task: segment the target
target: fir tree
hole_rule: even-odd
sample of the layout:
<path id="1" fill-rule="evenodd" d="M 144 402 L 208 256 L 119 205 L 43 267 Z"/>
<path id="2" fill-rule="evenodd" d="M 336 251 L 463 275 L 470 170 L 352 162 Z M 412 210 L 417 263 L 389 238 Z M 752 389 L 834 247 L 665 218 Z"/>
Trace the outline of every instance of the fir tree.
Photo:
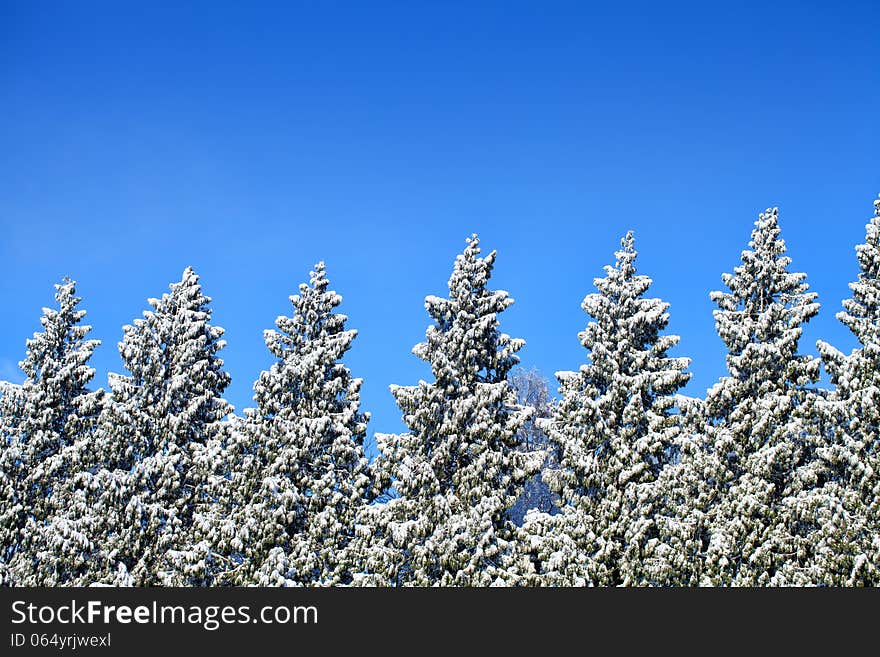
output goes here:
<path id="1" fill-rule="evenodd" d="M 500 332 L 498 315 L 514 302 L 506 292 L 487 289 L 497 253 L 480 256 L 479 240 L 474 235 L 456 261 L 449 283 L 449 298 L 427 296 L 425 306 L 434 323 L 427 328 L 426 341 L 416 345 L 412 352 L 431 366 L 434 383 L 421 382 L 416 386 L 391 388 L 410 432 L 398 435 L 377 435 L 377 443 L 381 453 L 377 466 L 379 481 L 393 483 L 394 499 L 367 508 L 361 539 L 372 538 L 359 583 L 409 585 L 481 585 L 504 582 L 503 561 L 512 547 L 513 527 L 505 513 L 522 493 L 524 481 L 540 468 L 542 454 L 535 455 L 517 450 L 517 435 L 531 411 L 516 404 L 516 395 L 507 378 L 524 342 Z"/>
<path id="2" fill-rule="evenodd" d="M 717 329 L 728 350 L 726 361 L 729 374 L 708 391 L 705 405 L 713 454 L 706 477 L 717 488 L 717 502 L 708 510 L 710 531 L 702 583 L 720 585 L 758 585 L 804 583 L 792 580 L 803 551 L 805 534 L 815 529 L 801 523 L 798 498 L 817 483 L 815 451 L 821 443 L 810 422 L 815 395 L 811 389 L 819 374 L 819 360 L 797 352 L 804 325 L 819 312 L 816 294 L 809 292 L 805 273 L 792 273 L 778 223 L 778 211 L 774 207 L 761 214 L 752 233 L 749 249 L 742 252 L 742 264 L 721 277 L 730 292 L 713 292 L 710 297 L 720 306 L 714 313 Z"/>
<path id="3" fill-rule="evenodd" d="M 3 542 L 2 552 L 10 566 L 13 580 L 24 585 L 56 584 L 52 566 L 52 546 L 45 541 L 59 511 L 67 506 L 62 487 L 73 475 L 69 449 L 76 441 L 90 441 L 103 392 L 87 388 L 96 371 L 87 364 L 99 341 L 85 339 L 92 327 L 81 323 L 86 311 L 77 308 L 82 299 L 76 296 L 75 282 L 67 278 L 55 285 L 57 309 L 44 308 L 40 322 L 43 329 L 27 341 L 25 359 L 19 364 L 26 377 L 20 388 L 5 396 L 4 415 L 14 406 L 7 431 L 8 454 L 4 455 L 4 480 L 13 490 L 4 493 Z"/>
<path id="4" fill-rule="evenodd" d="M 238 474 L 239 498 L 242 502 L 240 532 L 233 547 L 246 562 L 235 574 L 236 582 L 266 585 L 335 585 L 351 583 L 353 567 L 349 545 L 354 534 L 356 512 L 372 495 L 363 445 L 369 414 L 359 411 L 361 379 L 354 378 L 342 361 L 358 332 L 345 327 L 347 316 L 334 312 L 343 298 L 330 289 L 323 262 L 317 263 L 308 283 L 300 285 L 299 294 L 290 297 L 294 314 L 276 318 L 276 330 L 266 330 L 265 339 L 268 350 L 277 360 L 268 371 L 263 372 L 254 386 L 256 407 L 250 411 L 243 425 L 243 469 Z"/>
<path id="5" fill-rule="evenodd" d="M 539 549 L 533 556 L 536 572 L 550 571 L 550 583 L 610 585 L 667 584 L 676 578 L 667 558 L 672 549 L 666 542 L 662 523 L 663 495 L 657 484 L 662 472 L 675 454 L 680 427 L 675 411 L 675 393 L 689 380 L 688 359 L 670 357 L 667 352 L 679 342 L 678 336 L 661 334 L 668 324 L 668 303 L 645 296 L 652 283 L 649 277 L 636 274 L 634 239 L 631 231 L 621 241 L 614 266 L 605 266 L 606 277 L 594 279 L 599 292 L 587 295 L 581 307 L 593 319 L 579 335 L 582 346 L 589 351 L 589 361 L 576 372 L 557 372 L 562 397 L 551 419 L 541 423 L 560 455 L 559 467 L 545 473 L 552 488 L 561 496 L 563 512 L 554 518 L 528 517 L 526 530 L 542 536 L 563 531 L 568 539 L 550 535 L 551 548 L 529 537 L 527 550 Z M 557 581 L 560 566 L 574 579 Z M 575 553 L 560 553 L 560 548 L 575 549 Z"/>
<path id="6" fill-rule="evenodd" d="M 695 586 L 703 582 L 705 554 L 709 544 L 710 510 L 714 508 L 718 494 L 715 478 L 720 468 L 711 439 L 706 430 L 704 400 L 677 394 L 678 418 L 681 430 L 674 448 L 674 458 L 662 471 L 656 484 L 658 506 L 654 521 L 663 540 L 652 566 L 653 572 L 663 572 L 662 583 L 674 586 Z"/>
<path id="7" fill-rule="evenodd" d="M 823 416 L 832 433 L 832 443 L 819 453 L 830 472 L 829 481 L 823 486 L 816 509 L 821 515 L 822 525 L 815 569 L 825 583 L 833 585 L 880 585 L 880 199 L 874 201 L 874 216 L 867 225 L 865 241 L 856 247 L 859 271 L 857 280 L 849 284 L 853 296 L 843 301 L 844 310 L 836 316 L 855 336 L 860 345 L 847 356 L 821 340 L 817 348 L 836 388 L 834 397 L 825 406 Z"/>
<path id="8" fill-rule="evenodd" d="M 4 381 L 0 383 L 0 449 L 0 586 L 12 585 L 15 581 L 8 565 L 20 546 L 23 510 L 20 500 L 21 492 L 25 476 L 17 427 L 21 416 L 21 386 Z"/>
<path id="9" fill-rule="evenodd" d="M 553 402 L 550 396 L 548 380 L 536 369 L 526 370 L 519 366 L 510 373 L 509 380 L 517 395 L 517 403 L 522 406 L 527 406 L 533 409 L 531 415 L 518 433 L 519 448 L 525 452 L 542 451 L 546 454 L 541 470 L 528 479 L 525 483 L 523 493 L 507 514 L 516 525 L 521 526 L 526 513 L 534 508 L 547 513 L 555 513 L 558 508 L 558 496 L 550 490 L 543 476 L 544 470 L 558 468 L 558 456 L 555 449 L 550 446 L 545 432 L 537 426 L 538 420 L 550 418 L 553 411 Z"/>
<path id="10" fill-rule="evenodd" d="M 221 396 L 231 381 L 218 354 L 225 345 L 222 328 L 211 325 L 210 298 L 202 294 L 199 277 L 189 268 L 161 299 L 148 299 L 151 309 L 125 328 L 119 351 L 129 375 L 111 374 L 112 401 L 102 415 L 97 452 L 107 471 L 98 474 L 116 494 L 107 504 L 117 505 L 110 516 L 118 526 L 106 528 L 111 537 L 104 544 L 115 571 L 127 571 L 135 585 L 208 583 L 213 568 L 198 518 L 214 504 L 214 478 L 223 472 L 224 462 L 216 457 L 225 441 L 228 429 L 224 419 L 233 409 Z"/>

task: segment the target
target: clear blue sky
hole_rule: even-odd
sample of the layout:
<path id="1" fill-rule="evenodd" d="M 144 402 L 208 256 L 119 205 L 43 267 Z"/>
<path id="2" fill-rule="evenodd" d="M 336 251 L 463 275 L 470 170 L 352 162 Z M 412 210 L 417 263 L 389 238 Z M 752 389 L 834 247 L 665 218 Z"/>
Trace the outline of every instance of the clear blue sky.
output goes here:
<path id="1" fill-rule="evenodd" d="M 588 320 L 578 306 L 627 229 L 636 232 L 640 271 L 654 277 L 653 293 L 671 302 L 671 331 L 683 336 L 676 354 L 693 357 L 690 394 L 701 395 L 724 371 L 724 349 L 714 330 L 709 293 L 738 262 L 758 211 L 777 204 L 795 270 L 805 271 L 824 308 L 804 336 L 803 350 L 813 354 L 818 336 L 849 350 L 854 342 L 834 317 L 857 271 L 854 253 L 880 187 L 880 50 L 877 46 L 878 7 L 874 2 L 707 3 L 459 2 L 118 3 L 2 1 L 0 5 L 0 378 L 22 380 L 14 367 L 62 275 L 75 278 L 96 337 L 105 342 L 93 358 L 97 385 L 106 387 L 106 372 L 121 369 L 116 346 L 122 329 L 191 264 L 197 269 L 229 344 L 223 355 L 234 380 L 227 396 L 239 410 L 251 405 L 251 382 L 272 362 L 261 337 L 320 258 L 359 337 L 346 361 L 356 376 L 364 377 L 363 406 L 374 414 L 371 431 L 396 431 L 402 426 L 388 384 L 413 384 L 430 372 L 410 351 L 428 325 L 423 296 L 444 293 L 454 257 L 470 232 L 478 232 L 485 248 L 499 250 L 494 287 L 510 290 L 517 303 L 501 317 L 504 330 L 527 341 L 522 363 L 547 372 L 577 368 L 586 358 L 576 336 Z"/>

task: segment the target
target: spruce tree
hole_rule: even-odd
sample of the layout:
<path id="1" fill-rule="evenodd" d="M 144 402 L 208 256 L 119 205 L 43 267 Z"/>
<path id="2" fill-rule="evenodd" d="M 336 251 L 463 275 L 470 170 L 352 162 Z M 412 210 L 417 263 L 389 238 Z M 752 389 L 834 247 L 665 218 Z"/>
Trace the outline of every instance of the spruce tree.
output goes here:
<path id="1" fill-rule="evenodd" d="M 523 493 L 508 512 L 509 517 L 516 525 L 521 526 L 526 513 L 534 508 L 547 513 L 554 513 L 558 508 L 558 496 L 550 490 L 543 476 L 543 470 L 559 467 L 556 450 L 550 446 L 545 432 L 537 426 L 537 421 L 551 417 L 553 410 L 553 401 L 550 396 L 548 380 L 536 369 L 526 370 L 518 366 L 510 373 L 509 380 L 517 395 L 517 404 L 535 409 L 518 434 L 519 449 L 527 452 L 542 451 L 546 454 L 541 470 L 528 479 L 525 484 Z"/>
<path id="2" fill-rule="evenodd" d="M 830 473 L 829 480 L 823 487 L 821 499 L 824 505 L 815 507 L 822 512 L 822 529 L 815 570 L 823 575 L 823 582 L 832 585 L 880 585 L 880 199 L 874 201 L 874 216 L 867 225 L 865 241 L 856 247 L 859 271 L 857 280 L 849 284 L 853 296 L 843 301 L 844 310 L 836 316 L 855 336 L 860 345 L 847 356 L 827 343 L 819 341 L 818 348 L 836 392 L 825 406 L 823 417 L 830 428 L 831 444 L 819 452 Z"/>
<path id="3" fill-rule="evenodd" d="M 99 455 L 106 470 L 98 476 L 111 480 L 116 506 L 110 518 L 118 525 L 108 528 L 109 537 L 104 546 L 117 571 L 126 571 L 135 585 L 210 583 L 208 575 L 212 570 L 198 519 L 213 503 L 214 477 L 222 473 L 223 461 L 215 457 L 226 440 L 228 427 L 224 420 L 233 409 L 222 395 L 231 380 L 218 353 L 224 348 L 223 329 L 211 324 L 210 298 L 203 295 L 197 274 L 189 266 L 161 299 L 148 299 L 152 309 L 123 329 L 124 335 L 118 349 L 129 375 L 110 374 L 112 401 L 103 412 L 98 439 Z"/>
<path id="4" fill-rule="evenodd" d="M 233 548 L 243 562 L 234 575 L 234 581 L 262 585 L 349 585 L 354 567 L 349 546 L 355 531 L 355 515 L 371 496 L 371 485 L 363 445 L 369 415 L 360 411 L 360 379 L 353 377 L 342 361 L 358 332 L 345 327 L 347 316 L 334 312 L 343 298 L 330 288 L 323 261 L 311 272 L 309 284 L 300 284 L 298 295 L 291 296 L 292 316 L 279 316 L 275 323 L 278 330 L 266 330 L 265 343 L 276 361 L 254 384 L 256 408 L 250 409 L 242 428 L 242 468 L 237 474 L 240 526 Z"/>
<path id="5" fill-rule="evenodd" d="M 710 293 L 719 308 L 714 313 L 717 331 L 728 349 L 726 362 L 729 373 L 708 391 L 705 406 L 713 454 L 706 477 L 717 489 L 717 501 L 709 510 L 709 538 L 702 577 L 704 584 L 744 586 L 803 583 L 792 580 L 804 547 L 804 534 L 816 528 L 801 523 L 798 498 L 817 484 L 815 453 L 821 442 L 810 420 L 816 396 L 812 388 L 819 376 L 819 360 L 797 352 L 804 325 L 819 312 L 815 293 L 809 292 L 805 273 L 792 273 L 778 222 L 778 210 L 774 207 L 759 215 L 747 249 L 741 253 L 742 264 L 721 278 L 730 291 Z"/>
<path id="6" fill-rule="evenodd" d="M 714 508 L 718 493 L 715 479 L 720 468 L 712 441 L 706 429 L 704 400 L 677 394 L 676 401 L 681 431 L 676 441 L 673 460 L 662 471 L 656 484 L 658 495 L 658 507 L 654 519 L 663 542 L 652 565 L 654 572 L 664 572 L 663 583 L 674 586 L 696 586 L 703 582 L 705 555 L 709 542 L 710 510 Z"/>
<path id="7" fill-rule="evenodd" d="M 20 499 L 25 474 L 21 454 L 21 445 L 17 429 L 21 414 L 21 386 L 3 381 L 0 384 L 0 587 L 14 584 L 13 574 L 9 568 L 9 563 L 20 546 L 23 510 Z"/>
<path id="8" fill-rule="evenodd" d="M 69 458 L 71 446 L 79 440 L 90 441 L 103 391 L 91 391 L 88 386 L 96 371 L 87 364 L 99 341 L 85 339 L 92 327 L 81 323 L 87 311 L 77 308 L 82 299 L 76 296 L 75 282 L 66 277 L 61 283 L 55 285 L 57 308 L 44 308 L 40 322 L 43 329 L 27 341 L 25 359 L 19 364 L 26 377 L 21 387 L 7 395 L 8 399 L 3 405 L 7 412 L 14 407 L 7 440 L 10 452 L 4 456 L 4 478 L 13 489 L 11 500 L 5 493 L 3 517 L 3 553 L 11 571 L 13 580 L 23 585 L 42 585 L 55 583 L 51 557 L 52 546 L 45 541 L 60 509 L 64 509 L 68 503 L 63 494 L 64 485 L 73 475 L 74 462 Z"/>
<path id="9" fill-rule="evenodd" d="M 498 315 L 514 303 L 507 292 L 488 288 L 497 253 L 493 252 L 481 258 L 478 238 L 474 235 L 456 261 L 448 284 L 449 298 L 427 296 L 425 306 L 434 323 L 427 328 L 426 341 L 416 345 L 412 352 L 430 365 L 435 381 L 407 387 L 390 387 L 410 431 L 399 435 L 377 434 L 380 453 L 377 466 L 379 481 L 393 484 L 393 499 L 367 508 L 361 538 L 372 539 L 358 583 L 404 585 L 480 585 L 505 582 L 503 561 L 512 548 L 513 526 L 506 515 L 522 492 L 525 480 L 539 469 L 542 456 L 517 450 L 517 435 L 531 411 L 516 404 L 516 394 L 507 378 L 525 341 L 501 333 Z"/>
<path id="10" fill-rule="evenodd" d="M 659 519 L 663 512 L 663 492 L 657 487 L 662 471 L 675 455 L 680 426 L 675 410 L 675 394 L 689 379 L 687 358 L 670 357 L 667 352 L 679 342 L 678 336 L 662 334 L 668 323 L 668 302 L 645 296 L 653 280 L 636 272 L 634 239 L 631 231 L 621 241 L 614 266 L 605 266 L 605 277 L 594 279 L 599 292 L 587 295 L 581 306 L 592 320 L 578 338 L 589 354 L 589 361 L 576 372 L 557 372 L 562 397 L 551 418 L 541 423 L 560 455 L 559 467 L 545 473 L 552 488 L 561 496 L 563 512 L 554 518 L 528 517 L 526 529 L 539 537 L 563 531 L 568 539 L 550 535 L 551 548 L 530 537 L 527 549 L 539 548 L 532 556 L 536 572 L 549 571 L 551 583 L 608 585 L 667 584 L 676 578 L 666 559 L 671 551 Z M 560 566 L 570 579 L 558 581 Z M 575 549 L 575 553 L 559 553 L 565 547 Z"/>

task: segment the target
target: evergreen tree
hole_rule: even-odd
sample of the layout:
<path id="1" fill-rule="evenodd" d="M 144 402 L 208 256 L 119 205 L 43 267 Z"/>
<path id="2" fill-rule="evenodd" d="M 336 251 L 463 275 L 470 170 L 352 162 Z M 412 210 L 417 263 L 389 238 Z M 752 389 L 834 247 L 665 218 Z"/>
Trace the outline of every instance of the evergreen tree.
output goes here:
<path id="1" fill-rule="evenodd" d="M 12 579 L 22 585 L 41 585 L 55 583 L 48 555 L 52 547 L 44 541 L 47 527 L 51 527 L 59 509 L 65 508 L 67 502 L 61 493 L 74 465 L 68 457 L 69 447 L 79 440 L 90 440 L 103 393 L 89 390 L 88 385 L 96 372 L 87 363 L 99 341 L 85 339 L 92 327 L 80 323 L 87 312 L 77 307 L 81 300 L 76 294 L 75 282 L 67 278 L 55 285 L 57 309 L 44 308 L 40 322 L 43 329 L 27 341 L 25 359 L 19 364 L 26 377 L 20 388 L 5 394 L 4 415 L 9 413 L 12 421 L 6 423 L 8 453 L 4 455 L 4 481 L 11 489 L 3 493 L 3 553 L 12 573 Z"/>
<path id="2" fill-rule="evenodd" d="M 708 391 L 705 405 L 714 457 L 706 477 L 717 487 L 717 502 L 708 510 L 710 527 L 703 579 L 705 584 L 746 586 L 803 583 L 792 579 L 803 557 L 805 534 L 815 529 L 802 523 L 799 497 L 817 484 L 815 451 L 821 443 L 810 422 L 815 395 L 810 386 L 818 380 L 819 360 L 797 353 L 803 326 L 820 310 L 814 293 L 809 292 L 805 274 L 788 272 L 790 262 L 780 231 L 775 207 L 758 216 L 748 249 L 742 252 L 742 264 L 721 277 L 730 292 L 713 292 L 710 297 L 720 306 L 714 313 L 717 329 L 728 350 L 726 361 L 729 374 Z"/>
<path id="3" fill-rule="evenodd" d="M 223 329 L 210 324 L 210 298 L 202 294 L 199 277 L 189 268 L 161 299 L 148 299 L 152 309 L 123 329 L 124 335 L 118 349 L 129 375 L 110 374 L 112 400 L 102 415 L 97 455 L 107 471 L 98 474 L 116 494 L 106 503 L 115 507 L 109 518 L 118 525 L 107 527 L 104 549 L 118 572 L 127 572 L 134 585 L 209 583 L 212 566 L 198 519 L 213 505 L 215 478 L 223 472 L 224 462 L 217 457 L 227 438 L 228 427 L 224 420 L 233 409 L 221 396 L 231 380 L 218 353 L 224 348 Z M 94 493 L 104 493 L 93 488 L 95 479 L 88 479 Z"/>
<path id="4" fill-rule="evenodd" d="M 377 469 L 380 482 L 392 482 L 395 498 L 367 508 L 361 539 L 371 538 L 371 548 L 367 553 L 359 583 L 410 585 L 481 585 L 504 582 L 503 560 L 512 547 L 513 526 L 505 514 L 521 494 L 525 480 L 540 468 L 541 456 L 517 450 L 517 435 L 531 411 L 519 406 L 507 377 L 524 342 L 500 332 L 498 315 L 514 302 L 506 292 L 487 289 L 497 253 L 480 256 L 479 240 L 474 235 L 456 261 L 449 282 L 449 298 L 427 297 L 424 305 L 434 322 L 426 331 L 426 341 L 415 345 L 414 354 L 429 363 L 435 380 L 432 384 L 422 381 L 416 386 L 391 388 L 410 432 L 398 435 L 377 435 L 380 452 Z"/>
<path id="5" fill-rule="evenodd" d="M 676 441 L 673 460 L 663 469 L 656 483 L 658 505 L 654 520 L 662 540 L 651 567 L 654 572 L 663 572 L 663 584 L 674 586 L 695 586 L 703 582 L 703 567 L 709 543 L 710 512 L 717 500 L 717 488 L 715 479 L 720 468 L 712 442 L 705 425 L 705 405 L 702 399 L 676 395 L 681 432 Z"/>
<path id="6" fill-rule="evenodd" d="M 551 419 L 541 423 L 561 456 L 558 468 L 544 473 L 553 489 L 561 496 L 563 513 L 554 518 L 528 517 L 526 529 L 540 536 L 564 531 L 569 540 L 551 535 L 551 543 L 576 550 L 576 554 L 559 553 L 560 548 L 537 545 L 535 572 L 550 570 L 551 583 L 610 585 L 668 584 L 677 576 L 668 566 L 667 557 L 672 548 L 666 543 L 661 522 L 663 495 L 657 484 L 662 471 L 675 455 L 680 426 L 675 411 L 675 394 L 691 377 L 685 372 L 689 359 L 670 357 L 667 352 L 679 342 L 678 336 L 661 334 L 668 324 L 668 303 L 644 296 L 652 284 L 650 277 L 636 274 L 634 239 L 631 231 L 621 241 L 614 266 L 605 266 L 606 276 L 593 281 L 599 292 L 587 295 L 581 307 L 593 319 L 579 335 L 582 346 L 589 351 L 589 361 L 576 372 L 557 372 L 562 397 Z M 560 564 L 573 580 L 557 582 Z M 526 549 L 533 550 L 531 537 Z"/>
<path id="7" fill-rule="evenodd" d="M 555 449 L 551 448 L 545 432 L 537 426 L 537 421 L 551 417 L 553 410 L 553 403 L 551 399 L 547 380 L 537 369 L 527 370 L 517 366 L 510 374 L 509 380 L 517 395 L 517 404 L 535 409 L 518 433 L 519 448 L 525 452 L 542 451 L 546 454 L 541 470 L 530 477 L 525 483 L 523 493 L 507 514 L 516 525 L 521 526 L 525 515 L 529 510 L 535 508 L 546 513 L 555 513 L 558 507 L 558 496 L 550 490 L 543 476 L 544 470 L 558 467 L 558 456 Z"/>
<path id="8" fill-rule="evenodd" d="M 131 494 L 126 473 L 106 469 L 96 449 L 100 441 L 96 432 L 94 440 L 81 439 L 64 449 L 64 456 L 72 465 L 72 476 L 60 486 L 59 496 L 65 503 L 58 508 L 51 524 L 38 528 L 38 541 L 47 548 L 39 553 L 40 566 L 45 586 L 87 586 L 95 584 L 123 586 L 131 586 L 135 583 L 125 564 L 118 559 L 116 532 L 125 527 L 124 511 Z"/>
<path id="9" fill-rule="evenodd" d="M 819 454 L 831 473 L 820 498 L 824 504 L 815 508 L 821 512 L 822 526 L 816 571 L 822 574 L 824 583 L 835 585 L 880 585 L 880 200 L 874 200 L 874 216 L 867 225 L 865 242 L 856 247 L 859 270 L 858 279 L 849 285 L 853 296 L 843 301 L 843 309 L 836 317 L 854 334 L 860 345 L 847 356 L 825 342 L 818 342 L 820 354 L 837 392 L 825 406 L 823 416 L 831 430 L 833 442 Z"/>
<path id="10" fill-rule="evenodd" d="M 243 469 L 239 472 L 240 534 L 232 547 L 245 561 L 235 575 L 236 582 L 266 585 L 338 585 L 351 583 L 353 567 L 349 545 L 354 533 L 356 512 L 371 497 L 371 484 L 363 446 L 369 414 L 359 411 L 361 379 L 354 378 L 342 361 L 358 332 L 345 327 L 347 316 L 332 311 L 342 303 L 342 297 L 330 289 L 323 262 L 317 263 L 308 283 L 300 285 L 300 293 L 290 297 L 294 314 L 276 318 L 276 330 L 266 330 L 265 339 L 268 350 L 277 360 L 268 371 L 263 372 L 254 386 L 256 407 L 250 411 L 243 427 Z"/>
<path id="11" fill-rule="evenodd" d="M 21 446 L 17 429 L 21 414 L 21 387 L 3 380 L 0 384 L 0 586 L 12 585 L 15 581 L 8 565 L 20 546 L 21 518 L 24 512 L 20 502 L 20 495 L 25 475 L 21 453 Z"/>

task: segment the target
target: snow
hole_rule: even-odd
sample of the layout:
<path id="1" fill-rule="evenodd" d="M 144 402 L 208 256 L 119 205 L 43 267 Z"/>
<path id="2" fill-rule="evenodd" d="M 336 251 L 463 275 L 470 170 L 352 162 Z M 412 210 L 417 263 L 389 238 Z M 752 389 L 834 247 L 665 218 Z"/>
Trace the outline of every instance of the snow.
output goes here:
<path id="1" fill-rule="evenodd" d="M 523 586 L 647 585 L 771 586 L 880 585 L 880 198 L 855 253 L 859 271 L 837 317 L 859 342 L 848 355 L 820 340 L 818 360 L 800 352 L 803 328 L 819 311 L 818 299 L 786 253 L 776 207 L 761 212 L 734 272 L 721 275 L 724 290 L 712 292 L 716 330 L 727 351 L 727 373 L 700 398 L 681 395 L 691 360 L 667 355 L 680 339 L 666 333 L 669 304 L 649 295 L 652 279 L 637 272 L 635 242 L 631 231 L 582 302 L 588 325 L 572 332 L 584 349 L 584 362 L 556 373 L 561 399 L 552 403 L 543 383 L 514 369 L 524 342 L 501 331 L 501 314 L 514 302 L 508 292 L 489 288 L 497 253 L 483 255 L 475 235 L 455 259 L 446 297 L 427 296 L 425 307 L 432 321 L 413 353 L 431 366 L 431 380 L 390 387 L 408 431 L 375 435 L 380 457 L 369 464 L 362 450 L 370 417 L 360 406 L 361 380 L 343 363 L 358 333 L 349 327 L 321 262 L 290 299 L 292 312 L 264 334 L 270 362 L 254 383 L 254 407 L 237 416 L 222 395 L 230 382 L 221 357 L 224 331 L 211 323 L 211 303 L 191 267 L 123 331 L 118 350 L 126 373 L 109 375 L 109 393 L 91 386 L 95 371 L 88 363 L 99 342 L 90 338 L 73 280 L 56 284 L 55 307 L 43 309 L 39 331 L 25 342 L 22 385 L 0 382 L 0 585 Z M 821 365 L 831 375 L 829 390 L 818 386 Z"/>

